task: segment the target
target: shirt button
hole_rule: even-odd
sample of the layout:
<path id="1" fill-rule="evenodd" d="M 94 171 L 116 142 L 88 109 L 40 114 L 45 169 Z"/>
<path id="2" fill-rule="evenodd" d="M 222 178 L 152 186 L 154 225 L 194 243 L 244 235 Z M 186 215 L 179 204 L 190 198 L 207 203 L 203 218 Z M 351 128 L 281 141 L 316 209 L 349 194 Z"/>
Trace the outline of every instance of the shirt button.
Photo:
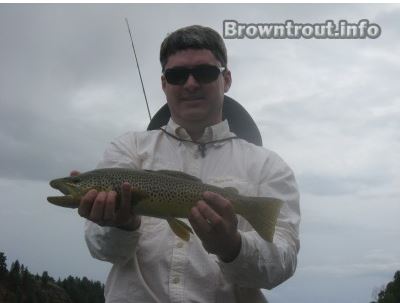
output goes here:
<path id="1" fill-rule="evenodd" d="M 179 277 L 175 277 L 172 282 L 175 284 L 178 284 L 180 282 L 180 278 Z"/>
<path id="2" fill-rule="evenodd" d="M 184 244 L 182 243 L 184 242 L 180 242 L 177 244 L 177 248 L 182 248 Z"/>

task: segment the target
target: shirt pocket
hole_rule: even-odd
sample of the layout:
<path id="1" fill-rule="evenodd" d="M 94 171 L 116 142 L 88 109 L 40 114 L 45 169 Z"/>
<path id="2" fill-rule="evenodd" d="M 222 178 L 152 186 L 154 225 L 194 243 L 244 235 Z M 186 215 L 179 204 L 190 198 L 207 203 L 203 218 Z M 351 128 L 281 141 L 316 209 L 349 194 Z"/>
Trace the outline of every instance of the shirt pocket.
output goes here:
<path id="1" fill-rule="evenodd" d="M 154 157 L 150 157 L 143 159 L 142 158 L 142 162 L 141 169 L 150 170 L 155 170 L 153 171 L 160 170 L 180 170 L 178 165 L 170 160 L 163 157 L 157 156 L 152 156 Z"/>

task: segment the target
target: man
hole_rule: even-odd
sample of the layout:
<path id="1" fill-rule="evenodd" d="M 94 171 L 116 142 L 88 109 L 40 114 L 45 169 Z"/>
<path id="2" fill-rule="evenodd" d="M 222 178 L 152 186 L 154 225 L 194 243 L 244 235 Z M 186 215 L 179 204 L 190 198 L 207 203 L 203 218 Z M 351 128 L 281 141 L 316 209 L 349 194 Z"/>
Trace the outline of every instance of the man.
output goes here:
<path id="1" fill-rule="evenodd" d="M 244 219 L 235 215 L 230 202 L 217 194 L 209 192 L 203 193 L 203 199 L 188 213 L 189 221 L 196 235 L 186 242 L 175 236 L 164 220 L 147 217 L 140 217 L 131 213 L 131 186 L 127 183 L 122 184 L 122 200 L 120 208 L 116 209 L 116 193 L 89 191 L 82 200 L 78 214 L 88 219 L 85 236 L 90 252 L 96 258 L 110 262 L 113 266 L 107 280 L 105 291 L 106 302 L 266 302 L 259 288 L 271 289 L 287 279 L 294 273 L 299 248 L 298 227 L 300 219 L 298 191 L 292 171 L 275 153 L 249 143 L 230 132 L 228 122 L 222 120 L 222 106 L 225 93 L 229 90 L 232 80 L 228 66 L 225 46 L 219 34 L 210 28 L 198 26 L 190 26 L 176 31 L 166 37 L 161 46 L 160 57 L 163 72 L 161 82 L 171 114 L 171 119 L 163 130 L 126 133 L 112 142 L 105 152 L 99 167 L 122 167 L 157 170 L 164 169 L 177 170 L 196 176 L 204 182 L 222 187 L 235 187 L 241 194 L 251 196 L 271 196 L 285 201 L 278 219 L 273 244 L 263 240 Z"/>

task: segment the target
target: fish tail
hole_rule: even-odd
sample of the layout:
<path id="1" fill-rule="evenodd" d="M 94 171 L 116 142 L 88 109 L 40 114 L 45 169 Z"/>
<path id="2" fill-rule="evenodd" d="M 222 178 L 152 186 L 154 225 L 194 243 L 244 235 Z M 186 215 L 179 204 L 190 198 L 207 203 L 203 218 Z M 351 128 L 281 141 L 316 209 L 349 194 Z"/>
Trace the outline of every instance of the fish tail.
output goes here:
<path id="1" fill-rule="evenodd" d="M 272 242 L 278 217 L 283 201 L 274 198 L 264 197 L 241 197 L 239 205 L 237 210 L 238 214 L 242 215 L 262 238 L 268 242 Z"/>

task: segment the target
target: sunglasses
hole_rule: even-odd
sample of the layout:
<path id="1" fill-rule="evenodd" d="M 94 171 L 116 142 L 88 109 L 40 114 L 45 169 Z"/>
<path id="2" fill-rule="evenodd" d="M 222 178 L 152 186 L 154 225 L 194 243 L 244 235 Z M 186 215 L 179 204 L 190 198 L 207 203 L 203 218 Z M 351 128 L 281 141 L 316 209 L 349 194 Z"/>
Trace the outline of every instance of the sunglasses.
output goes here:
<path id="1" fill-rule="evenodd" d="M 192 68 L 180 67 L 176 67 L 165 70 L 163 73 L 168 83 L 174 85 L 184 85 L 191 74 L 199 84 L 206 84 L 215 81 L 218 77 L 226 68 L 224 67 L 220 67 L 212 65 L 208 65 L 204 64 L 205 65 L 199 65 Z"/>

